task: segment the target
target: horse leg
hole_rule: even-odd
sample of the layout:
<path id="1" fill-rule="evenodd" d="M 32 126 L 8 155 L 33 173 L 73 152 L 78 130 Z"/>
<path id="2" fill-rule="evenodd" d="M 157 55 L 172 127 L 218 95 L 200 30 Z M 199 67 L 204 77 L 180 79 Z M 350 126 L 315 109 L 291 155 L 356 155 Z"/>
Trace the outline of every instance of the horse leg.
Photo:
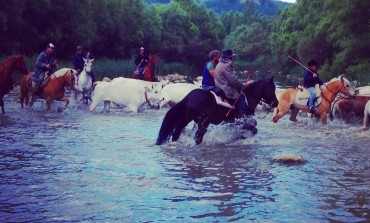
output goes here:
<path id="1" fill-rule="evenodd" d="M 322 121 L 323 126 L 324 125 L 326 125 L 327 121 L 327 114 L 328 113 L 324 112 L 320 114 L 320 117 Z"/>
<path id="2" fill-rule="evenodd" d="M 201 143 L 206 132 L 211 120 L 210 119 L 210 115 L 208 114 L 203 114 L 198 124 L 198 129 L 195 135 L 195 143 L 199 145 Z"/>
<path id="3" fill-rule="evenodd" d="M 0 104 L 2 112 L 2 114 L 5 114 L 4 103 L 3 99 L 3 95 L 1 95 L 0 100 Z"/>
<path id="4" fill-rule="evenodd" d="M 66 103 L 65 107 L 66 109 L 69 104 L 69 99 L 66 97 L 64 97 L 60 99 L 60 101 L 64 101 Z"/>
<path id="5" fill-rule="evenodd" d="M 297 122 L 297 119 L 296 118 L 299 112 L 299 109 L 295 108 L 294 108 L 290 111 L 292 111 L 290 118 L 290 121 Z"/>
<path id="6" fill-rule="evenodd" d="M 110 101 L 104 101 L 104 108 L 103 112 L 107 112 L 108 113 L 110 109 Z"/>
<path id="7" fill-rule="evenodd" d="M 177 125 L 172 135 L 172 141 L 177 141 L 180 136 L 183 129 L 187 126 L 190 121 L 185 120 L 181 120 Z"/>
<path id="8" fill-rule="evenodd" d="M 363 121 L 363 125 L 362 129 L 363 131 L 367 131 L 369 128 L 369 113 L 366 108 L 368 107 L 366 105 L 365 110 L 365 112 Z"/>
<path id="9" fill-rule="evenodd" d="M 272 121 L 276 123 L 279 119 L 285 115 L 289 110 L 289 108 L 283 108 L 279 109 L 278 107 L 278 111 L 276 115 L 274 116 L 273 117 Z"/>
<path id="10" fill-rule="evenodd" d="M 51 101 L 53 100 L 49 97 L 45 99 L 46 101 L 46 109 L 47 111 L 50 110 L 51 106 Z"/>

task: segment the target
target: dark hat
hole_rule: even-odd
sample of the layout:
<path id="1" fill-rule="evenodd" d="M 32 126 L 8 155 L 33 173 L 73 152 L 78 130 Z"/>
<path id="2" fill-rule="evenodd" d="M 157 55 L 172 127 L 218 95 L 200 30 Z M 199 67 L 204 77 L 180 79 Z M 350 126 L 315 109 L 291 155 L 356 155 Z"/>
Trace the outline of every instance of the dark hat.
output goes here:
<path id="1" fill-rule="evenodd" d="M 318 65 L 317 61 L 313 60 L 310 60 L 308 63 L 308 67 L 314 66 L 318 66 Z"/>
<path id="2" fill-rule="evenodd" d="M 224 58 L 231 58 L 235 56 L 237 55 L 235 53 L 234 55 L 231 49 L 224 49 L 221 56 Z"/>
<path id="3" fill-rule="evenodd" d="M 47 48 L 54 48 L 54 45 L 51 43 L 50 42 L 47 46 Z"/>

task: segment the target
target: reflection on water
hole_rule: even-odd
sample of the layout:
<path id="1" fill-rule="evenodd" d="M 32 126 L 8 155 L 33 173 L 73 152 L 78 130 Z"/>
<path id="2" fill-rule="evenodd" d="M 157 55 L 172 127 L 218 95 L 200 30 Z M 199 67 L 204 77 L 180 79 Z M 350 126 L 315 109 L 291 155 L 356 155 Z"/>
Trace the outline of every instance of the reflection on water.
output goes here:
<path id="1" fill-rule="evenodd" d="M 290 123 L 286 117 L 276 124 L 270 122 L 271 114 L 265 119 L 258 119 L 259 134 L 255 137 L 240 141 L 235 137 L 236 133 L 226 127 L 211 127 L 205 136 L 203 145 L 195 146 L 193 140 L 186 134 L 176 142 L 160 146 L 153 146 L 165 111 L 147 110 L 140 114 L 125 113 L 119 107 L 109 114 L 89 113 L 86 108 L 68 109 L 61 113 L 38 110 L 23 109 L 13 100 L 17 95 L 6 96 L 6 109 L 9 114 L 0 117 L 0 222 L 7 222 L 171 222 L 312 222 L 370 222 L 370 171 L 369 132 L 357 132 L 358 125 L 348 125 L 337 120 L 324 127 L 302 116 L 298 123 Z M 271 158 L 284 153 L 300 153 L 308 162 L 302 165 L 283 165 L 273 162 Z M 191 125 L 186 131 L 191 132 Z"/>

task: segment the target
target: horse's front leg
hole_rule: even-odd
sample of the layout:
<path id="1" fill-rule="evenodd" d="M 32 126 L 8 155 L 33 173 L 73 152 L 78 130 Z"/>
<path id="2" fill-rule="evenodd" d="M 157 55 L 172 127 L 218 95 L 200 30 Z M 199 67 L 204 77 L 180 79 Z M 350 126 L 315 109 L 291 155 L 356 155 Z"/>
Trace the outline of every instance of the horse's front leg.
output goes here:
<path id="1" fill-rule="evenodd" d="M 49 111 L 51 107 L 51 105 L 52 99 L 49 97 L 48 97 L 45 99 L 46 103 L 46 110 Z"/>
<path id="2" fill-rule="evenodd" d="M 199 145 L 201 143 L 206 132 L 211 120 L 210 119 L 209 114 L 203 114 L 198 124 L 198 129 L 195 135 L 195 143 Z"/>
<path id="3" fill-rule="evenodd" d="M 69 104 L 69 99 L 66 97 L 64 97 L 60 99 L 60 101 L 64 101 L 65 103 L 65 107 L 66 109 Z"/>
<path id="4" fill-rule="evenodd" d="M 181 134 L 182 130 L 186 127 L 189 122 L 190 121 L 185 120 L 181 120 L 177 125 L 172 135 L 172 141 L 177 141 Z"/>
<path id="5" fill-rule="evenodd" d="M 29 107 L 32 107 L 36 99 L 35 91 L 33 90 L 31 93 L 31 99 L 29 103 Z"/>
<path id="6" fill-rule="evenodd" d="M 327 124 L 327 114 L 328 113 L 324 112 L 320 114 L 320 117 L 322 121 L 322 124 L 325 125 Z"/>

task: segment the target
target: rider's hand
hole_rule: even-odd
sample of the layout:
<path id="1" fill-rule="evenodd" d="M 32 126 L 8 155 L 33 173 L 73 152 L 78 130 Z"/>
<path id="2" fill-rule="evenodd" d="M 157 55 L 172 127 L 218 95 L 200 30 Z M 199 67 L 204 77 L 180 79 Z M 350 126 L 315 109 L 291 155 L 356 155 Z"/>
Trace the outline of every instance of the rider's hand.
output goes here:
<path id="1" fill-rule="evenodd" d="M 318 75 L 315 73 L 313 73 L 313 77 L 317 77 Z"/>

